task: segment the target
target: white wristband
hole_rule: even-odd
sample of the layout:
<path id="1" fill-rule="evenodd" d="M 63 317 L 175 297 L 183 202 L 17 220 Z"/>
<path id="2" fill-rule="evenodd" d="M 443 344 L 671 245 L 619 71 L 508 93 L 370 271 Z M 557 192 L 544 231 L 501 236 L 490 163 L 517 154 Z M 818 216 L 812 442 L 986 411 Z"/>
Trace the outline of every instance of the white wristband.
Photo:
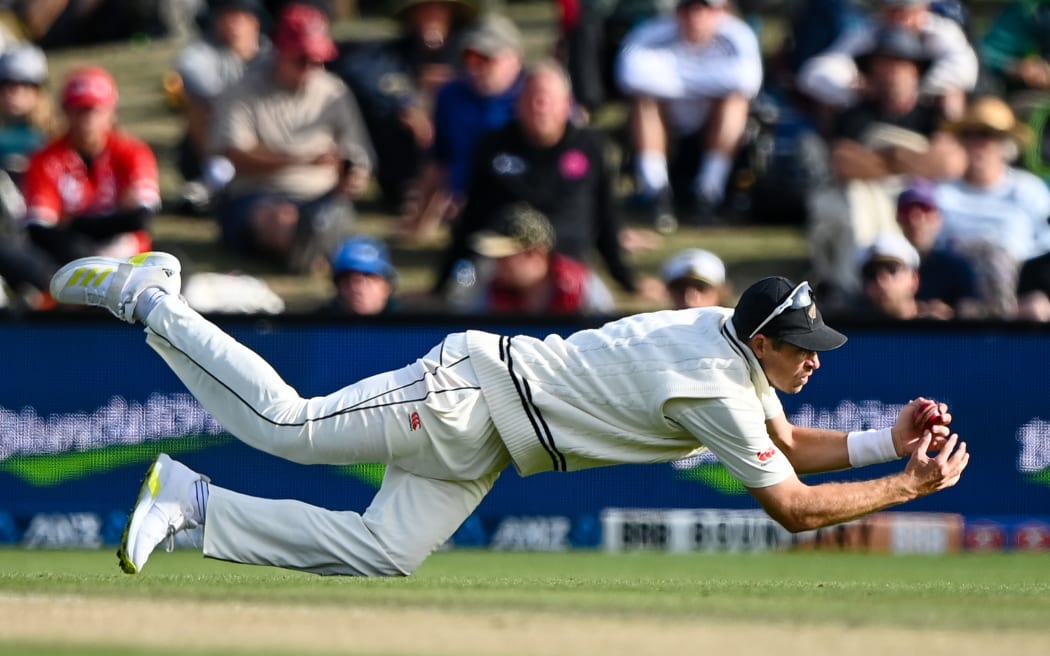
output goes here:
<path id="1" fill-rule="evenodd" d="M 851 432 L 847 434 L 847 447 L 849 460 L 851 467 L 858 467 L 892 461 L 900 458 L 897 454 L 892 435 L 891 427 L 882 429 Z"/>

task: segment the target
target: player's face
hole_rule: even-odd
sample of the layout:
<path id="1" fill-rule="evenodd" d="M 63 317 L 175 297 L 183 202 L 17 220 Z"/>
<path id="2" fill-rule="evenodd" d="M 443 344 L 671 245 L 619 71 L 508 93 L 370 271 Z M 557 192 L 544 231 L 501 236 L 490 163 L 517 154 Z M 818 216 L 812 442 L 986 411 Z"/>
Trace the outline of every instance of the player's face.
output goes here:
<path id="1" fill-rule="evenodd" d="M 752 340 L 753 349 L 771 386 L 784 393 L 793 394 L 797 393 L 808 383 L 811 376 L 821 366 L 818 352 L 805 350 L 784 342 L 776 342 L 761 334 Z"/>

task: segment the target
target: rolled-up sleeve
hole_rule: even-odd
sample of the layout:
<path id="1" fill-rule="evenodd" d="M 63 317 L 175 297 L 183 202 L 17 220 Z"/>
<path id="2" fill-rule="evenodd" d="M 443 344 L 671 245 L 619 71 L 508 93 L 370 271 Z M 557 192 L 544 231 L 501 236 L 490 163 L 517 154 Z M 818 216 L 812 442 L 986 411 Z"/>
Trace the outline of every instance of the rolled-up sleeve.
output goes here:
<path id="1" fill-rule="evenodd" d="M 715 455 L 733 477 L 749 488 L 762 488 L 777 484 L 789 478 L 794 473 L 790 462 L 780 449 L 775 446 L 767 431 L 765 421 L 767 413 L 773 409 L 766 400 L 750 399 L 716 398 L 712 399 L 673 399 L 665 405 L 664 414 L 695 437 Z"/>

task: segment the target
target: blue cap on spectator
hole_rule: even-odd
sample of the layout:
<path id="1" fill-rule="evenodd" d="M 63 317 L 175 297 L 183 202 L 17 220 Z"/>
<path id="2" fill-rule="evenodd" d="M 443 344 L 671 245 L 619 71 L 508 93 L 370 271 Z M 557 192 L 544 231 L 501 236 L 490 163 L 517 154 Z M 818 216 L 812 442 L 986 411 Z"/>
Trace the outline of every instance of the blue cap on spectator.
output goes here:
<path id="1" fill-rule="evenodd" d="M 910 184 L 910 186 L 900 193 L 897 200 L 898 210 L 912 205 L 920 205 L 927 208 L 937 208 L 934 187 L 933 183 L 924 179 L 917 179 Z"/>
<path id="2" fill-rule="evenodd" d="M 332 270 L 333 276 L 354 272 L 383 276 L 389 280 L 393 280 L 396 276 L 396 272 L 392 264 L 388 250 L 385 244 L 379 240 L 368 236 L 354 236 L 346 239 L 338 246 L 332 259 Z"/>

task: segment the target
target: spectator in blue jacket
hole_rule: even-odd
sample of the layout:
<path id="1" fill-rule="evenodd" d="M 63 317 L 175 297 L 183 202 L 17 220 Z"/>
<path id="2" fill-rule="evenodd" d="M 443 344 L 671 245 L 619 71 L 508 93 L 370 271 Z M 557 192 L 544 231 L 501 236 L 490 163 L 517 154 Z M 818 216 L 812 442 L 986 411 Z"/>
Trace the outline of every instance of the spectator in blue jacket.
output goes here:
<path id="1" fill-rule="evenodd" d="M 407 238 L 423 238 L 428 236 L 445 220 L 455 216 L 464 202 L 475 146 L 483 134 L 507 125 L 513 117 L 516 100 L 522 86 L 523 51 L 521 33 L 513 22 L 505 16 L 490 14 L 479 19 L 475 27 L 466 36 L 462 52 L 463 74 L 440 89 L 437 96 L 434 114 L 434 139 L 430 161 L 423 171 L 419 197 L 415 207 L 408 211 L 399 232 Z"/>
<path id="2" fill-rule="evenodd" d="M 461 51 L 464 34 L 478 12 L 476 0 L 403 0 L 395 8 L 391 16 L 399 22 L 400 32 L 395 38 L 345 47 L 335 68 L 355 94 L 377 155 L 376 179 L 387 205 L 399 210 L 417 182 L 427 153 L 434 140 L 434 127 L 431 114 L 437 89 L 453 78 L 460 68 Z"/>

